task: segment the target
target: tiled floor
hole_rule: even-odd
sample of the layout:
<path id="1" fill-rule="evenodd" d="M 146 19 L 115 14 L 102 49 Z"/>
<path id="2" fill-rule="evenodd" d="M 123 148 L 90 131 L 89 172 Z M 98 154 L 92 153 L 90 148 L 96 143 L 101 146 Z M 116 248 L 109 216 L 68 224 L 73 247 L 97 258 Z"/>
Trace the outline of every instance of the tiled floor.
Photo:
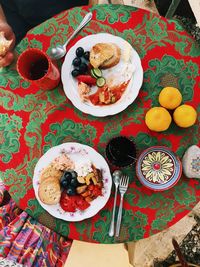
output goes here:
<path id="1" fill-rule="evenodd" d="M 149 267 L 153 266 L 153 263 L 155 259 L 163 260 L 171 253 L 173 249 L 172 242 L 172 237 L 175 237 L 179 244 L 183 240 L 188 233 L 192 230 L 193 226 L 197 223 L 194 217 L 197 216 L 196 215 L 200 217 L 200 202 L 195 207 L 190 213 L 177 223 L 173 226 L 164 231 L 149 238 L 138 241 L 134 243 L 129 243 L 129 251 L 131 262 L 134 267 Z"/>

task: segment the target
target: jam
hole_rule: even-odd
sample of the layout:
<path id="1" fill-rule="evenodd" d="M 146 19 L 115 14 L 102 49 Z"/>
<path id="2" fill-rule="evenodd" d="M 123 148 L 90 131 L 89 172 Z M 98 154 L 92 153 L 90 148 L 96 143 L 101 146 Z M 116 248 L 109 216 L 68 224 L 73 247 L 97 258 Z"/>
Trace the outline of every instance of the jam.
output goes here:
<path id="1" fill-rule="evenodd" d="M 109 162 L 113 165 L 114 165 L 118 167 L 125 167 L 132 164 L 136 161 L 136 147 L 133 141 L 132 141 L 128 138 L 123 136 L 119 136 L 114 138 L 109 141 L 106 147 L 106 155 Z"/>

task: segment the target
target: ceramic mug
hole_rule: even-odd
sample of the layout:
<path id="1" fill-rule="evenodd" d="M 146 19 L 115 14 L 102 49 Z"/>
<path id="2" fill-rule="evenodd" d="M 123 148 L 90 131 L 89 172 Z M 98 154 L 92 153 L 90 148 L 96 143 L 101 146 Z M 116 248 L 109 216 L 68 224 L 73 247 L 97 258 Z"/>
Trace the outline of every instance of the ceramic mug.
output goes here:
<path id="1" fill-rule="evenodd" d="M 20 55 L 17 61 L 17 70 L 21 77 L 30 82 L 38 86 L 40 89 L 49 90 L 54 88 L 59 84 L 60 80 L 60 72 L 56 65 L 55 65 L 47 54 L 41 50 L 37 48 L 28 48 Z"/>

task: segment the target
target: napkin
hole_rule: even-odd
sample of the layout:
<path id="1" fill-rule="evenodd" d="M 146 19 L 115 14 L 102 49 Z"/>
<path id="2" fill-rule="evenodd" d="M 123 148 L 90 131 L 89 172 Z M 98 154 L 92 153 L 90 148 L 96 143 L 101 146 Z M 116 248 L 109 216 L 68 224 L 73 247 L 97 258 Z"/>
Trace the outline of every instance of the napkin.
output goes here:
<path id="1" fill-rule="evenodd" d="M 79 241 L 74 240 L 64 267 L 79 267 L 77 266 L 86 267 L 113 267 L 111 266 L 118 267 L 132 267 L 132 266 L 129 262 L 128 252 L 125 248 L 124 244 L 97 244 Z"/>

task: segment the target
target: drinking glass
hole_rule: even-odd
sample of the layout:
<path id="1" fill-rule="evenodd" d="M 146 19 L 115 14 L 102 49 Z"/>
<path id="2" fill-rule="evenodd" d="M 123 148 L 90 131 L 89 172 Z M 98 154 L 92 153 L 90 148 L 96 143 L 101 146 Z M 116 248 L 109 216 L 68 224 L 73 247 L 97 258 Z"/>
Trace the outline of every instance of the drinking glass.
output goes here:
<path id="1" fill-rule="evenodd" d="M 41 89 L 48 90 L 55 88 L 59 83 L 60 81 L 60 72 L 56 65 L 52 61 L 48 55 L 43 51 L 37 48 L 28 48 L 20 55 L 17 61 L 17 70 L 21 77 L 37 86 Z"/>

